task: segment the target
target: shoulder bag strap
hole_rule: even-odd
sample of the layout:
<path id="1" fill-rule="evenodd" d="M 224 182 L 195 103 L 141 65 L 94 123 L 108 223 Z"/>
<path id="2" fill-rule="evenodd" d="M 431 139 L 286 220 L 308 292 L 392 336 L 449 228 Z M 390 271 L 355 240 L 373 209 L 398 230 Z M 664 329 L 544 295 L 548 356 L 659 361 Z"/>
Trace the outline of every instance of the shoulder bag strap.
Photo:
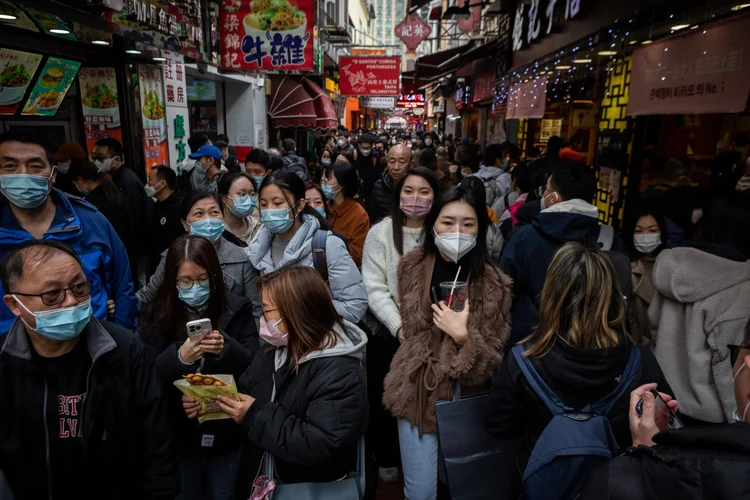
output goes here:
<path id="1" fill-rule="evenodd" d="M 557 395 L 550 389 L 538 373 L 529 359 L 524 355 L 525 347 L 520 344 L 513 347 L 511 351 L 521 371 L 534 392 L 547 407 L 553 415 L 559 415 L 571 410 L 567 408 Z"/>
<path id="2" fill-rule="evenodd" d="M 313 236 L 312 243 L 312 255 L 313 265 L 315 269 L 322 277 L 327 284 L 328 280 L 328 272 L 326 252 L 326 243 L 328 232 L 319 228 Z"/>

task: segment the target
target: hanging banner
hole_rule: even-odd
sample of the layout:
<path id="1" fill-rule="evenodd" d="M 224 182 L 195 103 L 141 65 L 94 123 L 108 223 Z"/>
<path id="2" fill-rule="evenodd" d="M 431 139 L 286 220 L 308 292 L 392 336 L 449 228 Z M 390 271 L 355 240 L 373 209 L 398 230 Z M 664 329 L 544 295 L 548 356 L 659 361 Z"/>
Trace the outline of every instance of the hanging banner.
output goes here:
<path id="1" fill-rule="evenodd" d="M 41 55 L 2 48 L 0 52 L 0 115 L 14 115 L 19 108 L 34 75 L 42 59 Z"/>
<path id="2" fill-rule="evenodd" d="M 627 108 L 627 115 L 727 113 L 744 112 L 750 90 L 750 79 L 747 75 L 750 63 L 750 18 L 745 18 L 673 39 L 640 47 L 633 52 L 630 93 Z"/>
<path id="3" fill-rule="evenodd" d="M 100 139 L 111 138 L 116 139 L 122 143 L 122 134 L 115 68 L 82 68 L 78 76 L 85 130 L 86 148 L 88 153 L 92 153 L 95 145 Z"/>
<path id="4" fill-rule="evenodd" d="M 147 168 L 160 164 L 169 165 L 169 158 L 167 138 L 166 108 L 164 100 L 162 69 L 156 66 L 144 65 L 139 65 L 138 69 L 141 116 L 143 128 L 143 147 L 145 162 Z"/>
<path id="5" fill-rule="evenodd" d="M 55 116 L 70 87 L 73 83 L 81 66 L 81 62 L 49 56 L 36 82 L 34 87 L 23 108 L 22 115 Z"/>
<path id="6" fill-rule="evenodd" d="M 472 98 L 472 102 L 477 102 L 494 96 L 494 84 L 495 80 L 494 69 L 474 78 L 474 90 Z"/>
<path id="7" fill-rule="evenodd" d="M 522 118 L 542 118 L 544 115 L 546 104 L 547 76 L 522 83 L 512 85 L 508 97 L 508 107 L 506 115 L 506 119 Z"/>
<path id="8" fill-rule="evenodd" d="M 186 128 L 189 124 L 188 102 L 185 71 L 184 56 L 163 50 L 162 54 L 165 59 L 162 66 L 166 109 L 167 139 L 169 147 L 169 157 L 174 165 L 172 166 L 176 171 L 178 165 L 185 159 L 187 151 L 187 137 Z"/>
<path id="9" fill-rule="evenodd" d="M 395 35 L 404 42 L 409 52 L 415 52 L 420 43 L 431 35 L 431 27 L 426 23 L 422 19 L 418 13 L 414 12 L 404 18 L 404 20 L 397 24 L 394 29 Z"/>
<path id="10" fill-rule="evenodd" d="M 313 51 L 315 16 L 313 0 L 222 0 L 220 5 L 221 63 L 223 69 L 275 72 L 286 71 L 312 71 L 314 67 Z"/>
<path id="11" fill-rule="evenodd" d="M 361 57 L 341 56 L 339 59 L 340 95 L 355 96 L 398 96 L 400 85 L 400 69 L 401 61 L 400 56 L 380 57 Z"/>

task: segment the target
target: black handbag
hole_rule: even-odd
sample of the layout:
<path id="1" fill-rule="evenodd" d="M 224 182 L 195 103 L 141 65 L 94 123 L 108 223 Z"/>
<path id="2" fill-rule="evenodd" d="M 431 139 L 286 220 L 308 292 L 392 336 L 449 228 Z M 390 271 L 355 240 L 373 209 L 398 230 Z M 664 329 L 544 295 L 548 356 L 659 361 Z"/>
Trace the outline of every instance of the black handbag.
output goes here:
<path id="1" fill-rule="evenodd" d="M 447 483 L 452 500 L 461 500 L 497 498 L 499 492 L 505 488 L 503 471 L 508 467 L 507 449 L 512 445 L 507 442 L 501 441 L 489 434 L 485 429 L 483 419 L 484 411 L 488 395 L 483 394 L 462 398 L 460 384 L 456 384 L 452 401 L 441 401 L 436 403 L 436 412 L 440 452 L 443 462 Z"/>

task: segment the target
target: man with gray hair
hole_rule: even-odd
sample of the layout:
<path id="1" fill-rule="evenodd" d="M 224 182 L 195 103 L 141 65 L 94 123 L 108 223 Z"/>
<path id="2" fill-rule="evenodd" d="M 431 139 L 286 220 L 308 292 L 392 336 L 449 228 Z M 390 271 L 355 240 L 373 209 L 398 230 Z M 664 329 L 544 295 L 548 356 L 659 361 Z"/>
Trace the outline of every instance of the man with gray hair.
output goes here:
<path id="1" fill-rule="evenodd" d="M 308 166 L 306 161 L 296 153 L 296 145 L 294 139 L 287 138 L 282 141 L 282 159 L 285 170 L 291 171 L 298 175 L 303 181 L 308 179 Z"/>
<path id="2" fill-rule="evenodd" d="M 143 343 L 131 332 L 117 325 L 96 319 L 91 309 L 91 282 L 86 279 L 78 253 L 62 243 L 49 240 L 32 240 L 15 247 L 0 264 L 0 276 L 5 294 L 2 300 L 16 318 L 7 333 L 0 355 L 0 389 L 7 403 L 0 415 L 0 465 L 15 498 L 103 498 L 121 500 L 138 498 L 161 499 L 174 498 L 180 489 L 177 458 L 170 443 L 170 425 L 161 382 Z"/>
<path id="3" fill-rule="evenodd" d="M 391 203 L 393 188 L 404 175 L 411 164 L 412 160 L 412 152 L 410 148 L 403 144 L 397 144 L 388 150 L 386 171 L 382 174 L 381 179 L 376 182 L 366 200 L 368 214 L 372 226 L 382 219 L 390 214 Z"/>

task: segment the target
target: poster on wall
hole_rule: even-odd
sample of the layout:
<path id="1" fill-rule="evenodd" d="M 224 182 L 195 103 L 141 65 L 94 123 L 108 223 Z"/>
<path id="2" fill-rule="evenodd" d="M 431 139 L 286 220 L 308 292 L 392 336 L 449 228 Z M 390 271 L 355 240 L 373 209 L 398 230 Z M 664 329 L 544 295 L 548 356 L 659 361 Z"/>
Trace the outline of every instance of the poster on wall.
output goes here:
<path id="1" fill-rule="evenodd" d="M 523 118 L 543 118 L 546 105 L 546 92 L 548 79 L 546 76 L 528 82 L 513 84 L 508 95 L 508 104 L 507 108 L 506 119 Z"/>
<path id="2" fill-rule="evenodd" d="M 162 51 L 162 55 L 166 59 L 163 63 L 163 78 L 166 110 L 167 134 L 169 149 L 169 156 L 176 166 L 187 157 L 187 136 L 186 125 L 189 125 L 188 102 L 184 56 L 166 51 Z"/>
<path id="3" fill-rule="evenodd" d="M 142 122 L 143 128 L 143 146 L 144 156 L 147 168 L 160 164 L 169 164 L 169 158 L 167 136 L 166 108 L 164 99 L 162 72 L 160 67 L 145 65 L 139 65 L 138 70 L 139 90 Z"/>
<path id="4" fill-rule="evenodd" d="M 315 13 L 313 0 L 221 0 L 220 6 L 221 68 L 231 70 L 270 71 L 312 71 L 314 67 L 313 47 L 314 39 Z"/>
<path id="5" fill-rule="evenodd" d="M 0 52 L 0 115 L 14 115 L 19 108 L 34 75 L 42 59 L 41 55 L 2 48 Z"/>
<path id="6" fill-rule="evenodd" d="M 539 142 L 546 144 L 551 136 L 560 136 L 562 128 L 562 119 L 542 119 L 541 122 L 541 128 Z"/>
<path id="7" fill-rule="evenodd" d="M 400 74 L 401 60 L 400 56 L 382 57 L 360 57 L 340 56 L 340 95 L 345 96 L 398 96 L 400 92 Z"/>
<path id="8" fill-rule="evenodd" d="M 122 142 L 122 134 L 120 118 L 119 101 L 117 90 L 116 74 L 114 68 L 82 68 L 78 76 L 85 130 L 86 148 L 89 153 L 93 152 L 94 145 L 101 139 L 112 138 Z"/>
<path id="9" fill-rule="evenodd" d="M 34 87 L 25 104 L 22 113 L 24 115 L 54 116 L 57 112 L 75 78 L 81 66 L 81 62 L 53 57 L 49 57 L 36 82 Z"/>

